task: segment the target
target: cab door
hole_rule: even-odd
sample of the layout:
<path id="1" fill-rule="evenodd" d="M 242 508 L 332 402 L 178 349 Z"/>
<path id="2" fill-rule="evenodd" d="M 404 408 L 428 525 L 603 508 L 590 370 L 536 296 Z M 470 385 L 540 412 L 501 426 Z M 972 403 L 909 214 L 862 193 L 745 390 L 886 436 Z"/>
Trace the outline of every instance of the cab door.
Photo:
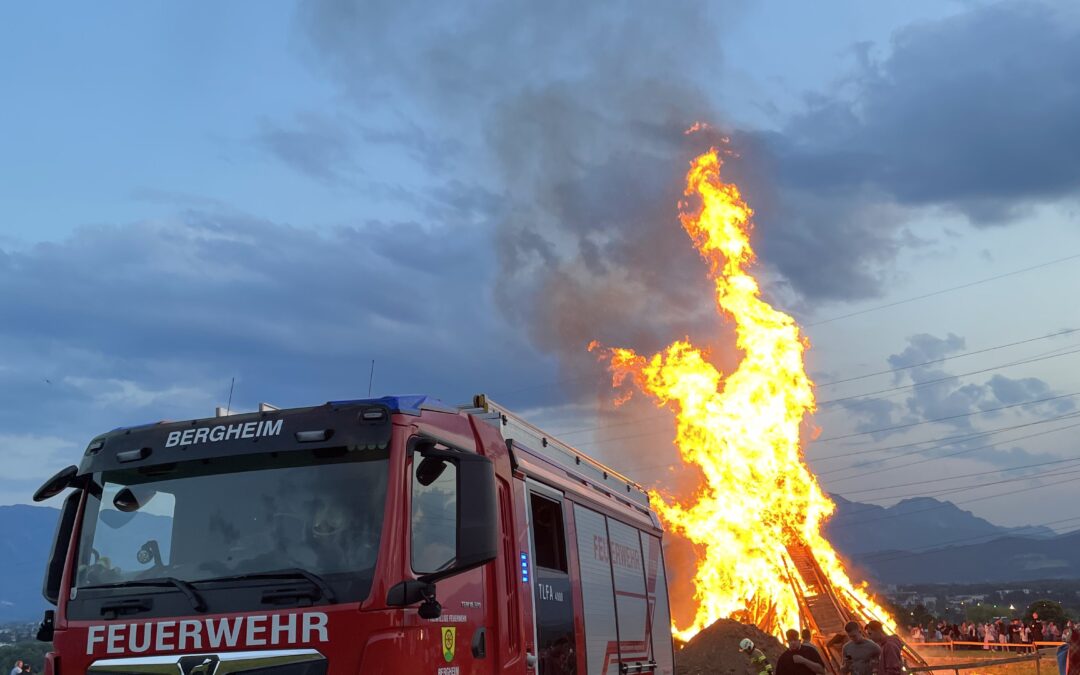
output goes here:
<path id="1" fill-rule="evenodd" d="M 488 609 L 493 601 L 490 590 L 493 585 L 494 566 L 489 564 L 441 579 L 436 582 L 438 601 L 443 610 L 436 619 L 424 619 L 412 607 L 406 615 L 406 625 L 418 629 L 419 637 L 410 661 L 400 663 L 405 672 L 448 673 L 484 675 L 496 672 L 496 659 L 489 647 L 493 639 L 488 621 L 492 614 Z M 412 449 L 407 464 L 409 476 L 410 514 L 408 566 L 415 577 L 437 572 L 454 561 L 455 543 L 459 535 L 455 525 L 458 500 L 456 484 L 456 466 L 445 462 L 436 473 L 424 467 L 421 452 Z M 450 447 L 440 443 L 437 449 Z"/>
<path id="2" fill-rule="evenodd" d="M 528 492 L 529 498 L 529 526 L 533 556 L 533 590 L 536 632 L 537 663 L 539 675 L 576 675 L 575 622 L 573 598 L 568 568 L 566 532 L 562 494 L 530 481 Z"/>

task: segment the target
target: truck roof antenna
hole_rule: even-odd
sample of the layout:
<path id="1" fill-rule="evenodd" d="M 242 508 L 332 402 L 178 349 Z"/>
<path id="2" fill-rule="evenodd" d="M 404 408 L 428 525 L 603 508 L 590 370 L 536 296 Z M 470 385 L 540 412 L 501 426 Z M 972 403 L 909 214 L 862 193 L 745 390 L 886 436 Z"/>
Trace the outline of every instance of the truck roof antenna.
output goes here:
<path id="1" fill-rule="evenodd" d="M 375 361 L 373 358 L 371 361 L 371 366 L 369 376 L 369 382 L 368 397 L 370 398 L 372 391 L 373 376 Z"/>
<path id="2" fill-rule="evenodd" d="M 232 377 L 230 383 L 230 387 L 227 405 L 226 408 L 226 414 L 231 414 L 231 401 L 233 397 L 234 386 L 235 382 L 235 377 Z"/>

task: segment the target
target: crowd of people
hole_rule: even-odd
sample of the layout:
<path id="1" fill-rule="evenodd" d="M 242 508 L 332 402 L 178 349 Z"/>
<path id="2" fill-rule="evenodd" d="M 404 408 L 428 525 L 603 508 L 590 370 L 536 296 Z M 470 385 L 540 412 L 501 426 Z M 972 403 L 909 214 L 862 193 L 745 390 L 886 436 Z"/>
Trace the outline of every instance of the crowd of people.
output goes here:
<path id="1" fill-rule="evenodd" d="M 903 644 L 897 637 L 886 633 L 881 623 L 871 620 L 864 629 L 857 622 L 849 622 L 843 631 L 847 639 L 841 647 L 843 675 L 902 675 L 904 666 L 902 654 Z M 745 638 L 740 644 L 740 650 L 747 656 L 758 675 L 825 675 L 827 669 L 818 647 L 813 644 L 810 631 L 804 629 L 801 633 L 792 629 L 786 632 L 788 649 L 778 658 L 774 668 L 762 651 L 756 648 L 751 640 Z M 835 639 L 827 643 L 830 649 L 839 642 Z M 837 636 L 841 641 L 844 636 Z"/>
<path id="2" fill-rule="evenodd" d="M 1017 618 L 1009 620 L 1003 618 L 985 623 L 969 622 L 958 624 L 948 624 L 944 622 L 932 623 L 925 626 L 917 625 L 910 627 L 910 640 L 915 643 L 980 643 L 983 650 L 1016 650 L 1018 645 L 1031 645 L 1042 642 L 1061 643 L 1064 635 L 1073 630 L 1073 622 L 1069 621 L 1060 625 L 1056 622 L 1033 619 L 1025 622 Z M 959 647 L 979 648 L 977 644 L 968 644 Z"/>
<path id="3" fill-rule="evenodd" d="M 1034 620 L 1027 622 L 1014 619 L 1010 621 L 1000 620 L 983 624 L 965 622 L 959 625 L 934 624 L 912 627 L 911 637 L 914 642 L 982 642 L 984 649 L 1010 649 L 1014 645 L 1054 642 L 1059 644 L 1056 654 L 1059 675 L 1080 675 L 1080 625 L 1074 630 L 1071 621 L 1059 625 L 1053 622 Z M 888 634 L 880 622 L 871 621 L 864 627 L 853 621 L 845 625 L 843 634 L 838 634 L 824 644 L 842 664 L 839 671 L 844 675 L 904 675 L 906 668 L 903 652 L 904 644 L 897 636 Z M 821 654 L 812 641 L 810 631 L 804 629 L 801 633 L 793 629 L 786 632 L 787 649 L 777 660 L 775 667 L 761 650 L 756 648 L 752 640 L 744 638 L 738 647 L 749 659 L 756 675 L 824 675 L 828 672 Z M 979 644 L 972 644 L 971 648 L 979 648 Z"/>

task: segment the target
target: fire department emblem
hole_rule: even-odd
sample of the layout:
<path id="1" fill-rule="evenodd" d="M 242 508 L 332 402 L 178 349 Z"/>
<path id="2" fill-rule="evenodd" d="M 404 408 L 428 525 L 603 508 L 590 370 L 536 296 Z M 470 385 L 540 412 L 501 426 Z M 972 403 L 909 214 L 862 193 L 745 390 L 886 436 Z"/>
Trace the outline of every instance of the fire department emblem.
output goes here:
<path id="1" fill-rule="evenodd" d="M 441 627 L 443 656 L 446 662 L 451 662 L 455 656 L 456 638 L 456 627 Z"/>
<path id="2" fill-rule="evenodd" d="M 194 655 L 192 656 L 184 656 L 178 659 L 177 664 L 181 675 L 213 675 L 220 661 L 219 657 L 215 655 Z"/>

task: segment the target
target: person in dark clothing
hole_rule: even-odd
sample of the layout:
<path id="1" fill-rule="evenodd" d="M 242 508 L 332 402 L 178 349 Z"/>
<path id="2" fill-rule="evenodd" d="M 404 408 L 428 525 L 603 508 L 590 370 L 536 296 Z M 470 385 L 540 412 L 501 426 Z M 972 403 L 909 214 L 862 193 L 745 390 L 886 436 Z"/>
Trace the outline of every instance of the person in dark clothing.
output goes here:
<path id="1" fill-rule="evenodd" d="M 1020 635 L 1020 626 L 1018 620 L 1014 619 L 1008 624 L 1007 630 L 1008 632 L 1008 640 L 1009 644 L 1018 644 L 1021 642 Z"/>
<path id="2" fill-rule="evenodd" d="M 803 628 L 801 632 L 801 641 L 803 645 L 812 649 L 817 653 L 820 660 L 820 652 L 817 648 L 812 641 L 812 634 L 809 628 Z"/>
<path id="3" fill-rule="evenodd" d="M 881 648 L 878 665 L 876 671 L 877 675 L 900 675 L 904 672 L 903 649 L 902 643 L 896 635 L 887 635 L 881 623 L 873 619 L 867 625 L 867 636 Z"/>
<path id="4" fill-rule="evenodd" d="M 826 671 L 824 664 L 816 649 L 807 646 L 801 643 L 799 631 L 792 629 L 786 632 L 788 648 L 778 659 L 774 675 L 823 675 Z"/>

